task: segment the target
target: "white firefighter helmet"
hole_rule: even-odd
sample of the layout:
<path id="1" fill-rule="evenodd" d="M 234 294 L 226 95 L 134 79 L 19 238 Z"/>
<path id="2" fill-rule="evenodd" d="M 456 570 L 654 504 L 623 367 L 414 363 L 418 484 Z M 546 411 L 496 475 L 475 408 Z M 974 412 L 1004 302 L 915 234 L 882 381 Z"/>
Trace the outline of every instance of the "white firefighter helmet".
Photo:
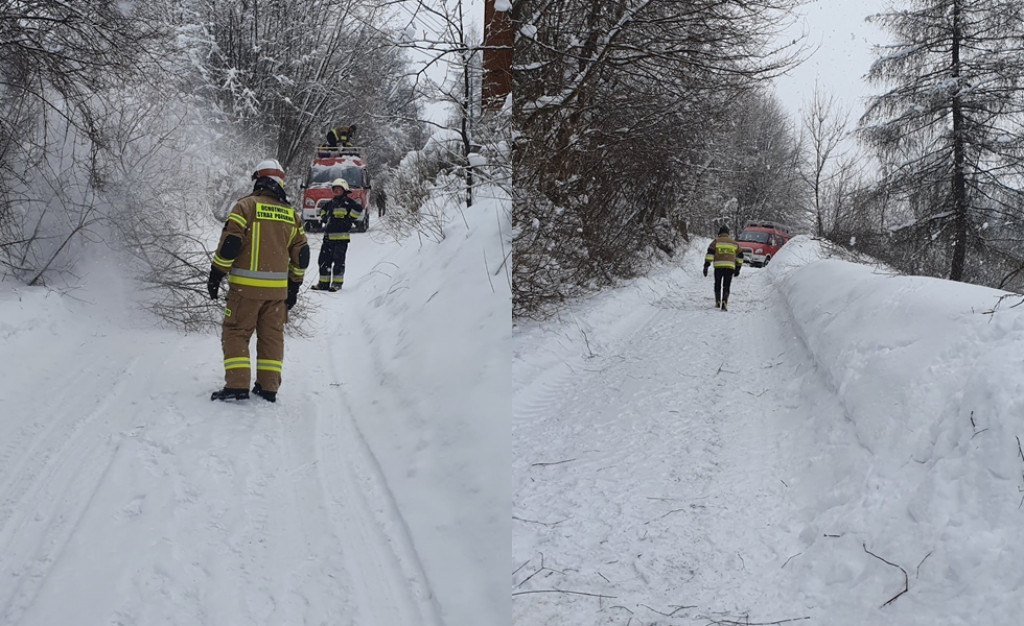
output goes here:
<path id="1" fill-rule="evenodd" d="M 285 174 L 283 168 L 277 160 L 273 159 L 269 159 L 260 162 L 256 167 L 251 179 L 255 180 L 261 177 L 268 177 L 274 180 L 283 187 Z"/>
<path id="2" fill-rule="evenodd" d="M 336 187 L 342 187 L 345 191 L 349 191 L 350 188 L 348 182 L 343 178 L 337 178 L 332 181 L 331 185 L 332 189 Z"/>

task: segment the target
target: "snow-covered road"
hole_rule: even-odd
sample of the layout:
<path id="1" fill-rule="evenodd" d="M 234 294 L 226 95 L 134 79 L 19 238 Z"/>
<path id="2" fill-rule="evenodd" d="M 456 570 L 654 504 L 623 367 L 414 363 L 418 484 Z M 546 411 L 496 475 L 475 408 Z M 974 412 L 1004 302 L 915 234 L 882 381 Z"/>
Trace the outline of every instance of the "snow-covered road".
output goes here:
<path id="1" fill-rule="evenodd" d="M 45 289 L 11 288 L 0 301 L 0 335 L 4 364 L 0 388 L 0 620 L 4 626 L 101 625 L 393 625 L 452 626 L 499 622 L 508 611 L 497 546 L 507 511 L 506 466 L 481 465 L 477 457 L 495 458 L 509 443 L 499 413 L 488 417 L 477 400 L 508 388 L 498 331 L 507 333 L 508 292 L 495 292 L 486 275 L 477 272 L 481 244 L 498 246 L 494 213 L 483 207 L 473 221 L 484 226 L 449 242 L 402 245 L 375 231 L 353 237 L 344 291 L 336 294 L 302 292 L 303 334 L 287 338 L 284 379 L 276 405 L 256 398 L 240 403 L 211 402 L 208 394 L 223 384 L 219 338 L 216 333 L 186 334 L 153 328 L 151 319 L 134 314 L 109 287 L 122 281 L 102 268 L 94 268 L 90 287 L 65 296 Z M 476 302 L 473 327 L 436 330 L 437 320 L 463 314 L 468 297 Z M 466 398 L 460 383 L 476 377 L 479 395 Z M 434 380 L 428 365 L 442 365 L 451 382 Z M 475 436 L 472 448 L 453 433 Z M 311 236 L 315 260 L 320 237 Z M 422 333 L 421 324 L 435 327 L 433 334 Z M 315 266 L 307 276 L 307 286 L 315 281 Z"/>
<path id="2" fill-rule="evenodd" d="M 567 306 L 557 320 L 519 322 L 513 350 L 514 393 L 512 606 L 514 623 L 535 626 L 669 626 L 809 623 L 831 626 L 1015 623 L 1024 576 L 1019 568 L 1023 457 L 1020 451 L 1024 322 L 1017 295 L 948 281 L 896 276 L 881 267 L 827 259 L 817 242 L 804 237 L 787 245 L 768 269 L 746 268 L 734 283 L 729 313 L 714 309 L 711 279 L 700 276 L 702 242 L 697 241 L 676 265 Z"/>
<path id="3" fill-rule="evenodd" d="M 781 582 L 750 574 L 779 568 L 792 544 L 784 506 L 793 496 L 784 479 L 792 472 L 795 440 L 777 434 L 791 429 L 794 417 L 793 354 L 800 350 L 764 303 L 772 297 L 761 269 L 748 268 L 734 284 L 729 313 L 713 308 L 712 280 L 681 269 L 629 291 L 608 294 L 609 305 L 595 308 L 610 318 L 577 320 L 560 328 L 574 337 L 530 337 L 523 342 L 536 346 L 574 344 L 585 334 L 589 354 L 545 371 L 517 373 L 517 417 L 514 443 L 515 505 L 515 553 L 520 562 L 513 606 L 517 623 L 548 624 L 626 623 L 632 615 L 642 624 L 661 615 L 737 616 L 760 604 Z M 551 602 L 545 597 L 552 592 L 577 598 Z M 607 596 L 599 603 L 583 593 Z"/>
<path id="4" fill-rule="evenodd" d="M 57 341 L 43 341 L 39 329 L 24 333 L 4 355 L 16 362 L 39 361 L 34 352 L 44 348 L 52 370 L 12 369 L 4 384 L 33 400 L 0 422 L 2 481 L 0 485 L 0 579 L 15 583 L 1 587 L 0 624 L 180 623 L 185 624 L 439 624 L 429 585 L 388 485 L 352 416 L 373 410 L 366 394 L 350 399 L 343 383 L 359 385 L 362 374 L 336 364 L 349 359 L 363 327 L 346 322 L 358 295 L 345 293 L 332 300 L 307 292 L 324 329 L 315 330 L 320 339 L 295 339 L 288 342 L 287 377 L 279 402 L 211 403 L 207 394 L 217 386 L 218 339 L 106 326 L 99 320 L 49 325 Z M 360 250 L 352 255 L 350 279 L 355 286 L 365 272 Z"/>

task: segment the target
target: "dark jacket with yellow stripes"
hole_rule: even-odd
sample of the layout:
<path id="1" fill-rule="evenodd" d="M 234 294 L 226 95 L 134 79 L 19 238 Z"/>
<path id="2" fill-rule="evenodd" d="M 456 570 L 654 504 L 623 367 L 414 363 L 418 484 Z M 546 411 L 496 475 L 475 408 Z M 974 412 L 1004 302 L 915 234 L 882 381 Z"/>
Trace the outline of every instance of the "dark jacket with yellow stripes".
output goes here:
<path id="1" fill-rule="evenodd" d="M 238 200 L 227 217 L 213 261 L 213 267 L 227 273 L 231 291 L 237 291 L 243 297 L 262 300 L 286 300 L 289 281 L 301 284 L 309 259 L 309 249 L 300 216 L 287 202 L 268 190 L 257 188 L 253 193 Z"/>
<path id="2" fill-rule="evenodd" d="M 320 212 L 321 220 L 325 225 L 324 241 L 347 241 L 351 239 L 349 233 L 354 223 L 362 218 L 363 211 L 360 202 L 351 197 L 346 195 L 339 197 L 335 197 L 321 207 Z"/>
<path id="3" fill-rule="evenodd" d="M 705 266 L 713 264 L 715 268 L 727 268 L 735 270 L 743 265 L 743 253 L 737 242 L 731 238 L 726 234 L 722 234 L 715 238 L 708 247 L 705 259 Z"/>

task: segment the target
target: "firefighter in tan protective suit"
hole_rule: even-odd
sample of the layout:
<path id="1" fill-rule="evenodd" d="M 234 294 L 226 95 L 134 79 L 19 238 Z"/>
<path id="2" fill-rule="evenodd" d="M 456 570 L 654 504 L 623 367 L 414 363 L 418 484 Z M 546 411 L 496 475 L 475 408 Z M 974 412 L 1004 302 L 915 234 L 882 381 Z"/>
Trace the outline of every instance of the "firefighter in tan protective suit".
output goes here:
<path id="1" fill-rule="evenodd" d="M 212 299 L 216 299 L 221 281 L 227 274 L 229 286 L 222 330 L 225 376 L 225 387 L 211 395 L 211 400 L 239 400 L 248 398 L 251 369 L 249 343 L 254 330 L 257 336 L 256 380 L 252 392 L 273 403 L 280 385 L 284 347 L 284 327 L 288 312 L 295 304 L 310 254 L 300 217 L 289 204 L 284 189 L 284 171 L 275 159 L 259 163 L 252 177 L 255 182 L 252 194 L 238 200 L 227 217 L 209 275 L 208 290 Z"/>

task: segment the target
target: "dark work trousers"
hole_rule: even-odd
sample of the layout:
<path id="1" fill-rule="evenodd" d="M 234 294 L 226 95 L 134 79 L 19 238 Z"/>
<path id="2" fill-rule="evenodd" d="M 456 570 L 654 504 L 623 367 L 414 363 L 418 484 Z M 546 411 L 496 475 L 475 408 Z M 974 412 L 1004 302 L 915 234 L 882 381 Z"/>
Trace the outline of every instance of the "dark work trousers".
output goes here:
<path id="1" fill-rule="evenodd" d="M 727 302 L 729 297 L 731 282 L 733 276 L 734 270 L 728 267 L 716 267 L 714 270 L 714 289 L 716 301 L 720 301 Z"/>
<path id="2" fill-rule="evenodd" d="M 318 283 L 321 288 L 332 286 L 340 288 L 344 282 L 345 262 L 349 240 L 337 240 L 335 241 L 324 241 L 321 247 L 318 259 L 319 271 L 319 278 Z"/>

